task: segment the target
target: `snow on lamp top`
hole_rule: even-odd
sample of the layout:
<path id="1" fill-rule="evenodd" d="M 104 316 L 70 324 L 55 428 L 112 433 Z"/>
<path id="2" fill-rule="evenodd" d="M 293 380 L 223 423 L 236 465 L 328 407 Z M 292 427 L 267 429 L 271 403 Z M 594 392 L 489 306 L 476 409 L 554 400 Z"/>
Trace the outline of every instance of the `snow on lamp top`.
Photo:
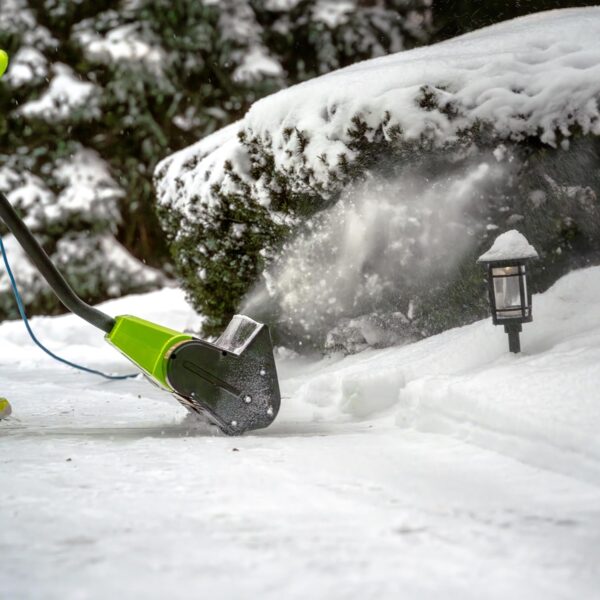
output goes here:
<path id="1" fill-rule="evenodd" d="M 520 260 L 538 258 L 538 254 L 534 247 L 530 244 L 524 235 L 513 229 L 498 236 L 490 249 L 479 257 L 477 262 L 492 262 L 499 261 Z"/>

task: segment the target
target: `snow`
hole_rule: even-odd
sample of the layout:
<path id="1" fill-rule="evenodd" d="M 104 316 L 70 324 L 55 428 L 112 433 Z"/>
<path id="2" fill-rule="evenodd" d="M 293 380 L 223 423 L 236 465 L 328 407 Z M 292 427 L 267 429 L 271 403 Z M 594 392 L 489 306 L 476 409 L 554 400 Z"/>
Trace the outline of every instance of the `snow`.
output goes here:
<path id="1" fill-rule="evenodd" d="M 133 63 L 140 62 L 160 73 L 167 60 L 164 50 L 157 44 L 150 44 L 142 39 L 135 23 L 115 28 L 108 32 L 104 38 L 91 29 L 84 29 L 78 33 L 77 38 L 78 42 L 84 49 L 87 57 L 91 60 L 111 64 L 125 61 Z"/>
<path id="2" fill-rule="evenodd" d="M 67 158 L 59 161 L 54 170 L 54 176 L 59 184 L 66 187 L 58 194 L 56 203 L 53 207 L 52 215 L 48 210 L 48 216 L 51 220 L 64 219 L 66 214 L 79 214 L 92 222 L 100 220 L 116 223 L 120 222 L 119 206 L 118 202 L 125 194 L 112 177 L 107 163 L 93 150 L 86 148 L 81 148 Z"/>
<path id="3" fill-rule="evenodd" d="M 7 82 L 14 88 L 18 88 L 25 85 L 38 84 L 44 81 L 48 73 L 48 61 L 40 51 L 35 48 L 25 46 L 20 48 L 14 56 L 11 61 L 10 69 L 3 80 Z"/>
<path id="4" fill-rule="evenodd" d="M 8 167 L 1 167 L 0 172 L 0 191 L 6 194 L 12 205 L 25 213 L 24 221 L 26 225 L 34 230 L 38 228 L 45 218 L 46 211 L 53 207 L 54 195 L 42 179 L 29 172 L 19 173 Z"/>
<path id="5" fill-rule="evenodd" d="M 348 0 L 322 0 L 317 2 L 313 9 L 314 17 L 315 21 L 322 22 L 329 27 L 333 29 L 346 22 L 355 8 L 355 2 Z"/>
<path id="6" fill-rule="evenodd" d="M 403 339 L 421 337 L 419 330 L 401 310 L 407 310 L 411 300 L 419 302 L 418 281 L 422 288 L 434 285 L 456 269 L 472 247 L 473 227 L 466 215 L 479 201 L 486 186 L 504 180 L 506 170 L 492 159 L 475 163 L 457 175 L 427 178 L 404 176 L 388 181 L 375 180 L 353 187 L 331 208 L 323 211 L 310 229 L 289 243 L 280 251 L 276 266 L 264 270 L 261 281 L 247 297 L 242 309 L 250 314 L 259 314 L 264 304 L 277 306 L 278 321 L 299 337 L 310 335 L 314 341 L 325 335 L 328 348 L 344 348 L 350 353 L 369 345 L 390 345 Z M 377 309 L 387 305 L 392 316 L 377 319 Z M 406 298 L 405 302 L 398 300 L 401 292 Z"/>
<path id="7" fill-rule="evenodd" d="M 289 11 L 296 7 L 299 4 L 300 0 L 265 0 L 265 9 L 272 11 L 283 11 L 281 12 Z"/>
<path id="8" fill-rule="evenodd" d="M 18 277 L 22 298 L 26 304 L 32 301 L 35 293 L 39 287 L 40 277 L 38 272 L 21 246 L 11 233 L 2 237 L 6 252 L 10 259 L 11 268 L 18 273 Z M 8 294 L 12 294 L 10 281 L 3 268 L 0 272 L 0 292 Z"/>
<path id="9" fill-rule="evenodd" d="M 140 379 L 113 384 L 57 365 L 30 344 L 20 321 L 0 324 L 2 394 L 12 402 L 14 415 L 0 423 L 0 500 L 5 518 L 0 539 L 0 589 L 9 598 L 87 599 L 113 597 L 184 598 L 200 594 L 214 597 L 321 598 L 595 598 L 600 585 L 600 461 L 598 388 L 600 384 L 600 266 L 571 273 L 533 301 L 534 321 L 523 328 L 521 356 L 508 354 L 505 334 L 488 319 L 407 346 L 313 360 L 282 350 L 277 353 L 284 402 L 277 420 L 269 429 L 235 439 L 213 435 L 189 417 L 176 401 Z M 93 328 L 71 316 L 31 319 L 38 336 L 60 355 L 107 370 L 125 372 L 130 368 Z M 197 328 L 199 321 L 178 289 L 165 290 L 106 303 L 109 314 L 135 314 L 176 329 Z"/>
<path id="10" fill-rule="evenodd" d="M 235 69 L 232 77 L 233 81 L 240 83 L 247 83 L 271 77 L 275 78 L 280 77 L 284 74 L 283 70 L 279 62 L 266 54 L 263 48 L 255 47 L 250 49 L 244 57 L 241 65 Z"/>
<path id="11" fill-rule="evenodd" d="M 255 103 L 237 127 L 250 139 L 256 137 L 274 156 L 276 171 L 289 174 L 301 169 L 311 173 L 311 184 L 326 183 L 341 154 L 351 161 L 355 156 L 349 133 L 352 117 L 359 116 L 371 127 L 389 136 L 398 127 L 407 142 L 424 138 L 440 145 L 453 141 L 476 124 L 489 124 L 501 140 L 520 140 L 532 135 L 551 147 L 567 140 L 573 131 L 600 135 L 600 6 L 549 11 L 505 22 L 440 43 L 358 63 L 278 92 Z M 173 165 L 193 159 L 196 145 L 174 154 L 177 158 L 159 182 L 159 201 L 181 210 L 194 198 L 210 203 L 212 185 L 228 180 L 224 166 L 226 161 L 232 162 L 236 174 L 243 178 L 249 175 L 249 155 L 232 128 L 219 144 L 196 165 L 184 186 L 176 184 L 181 174 Z M 424 90 L 438 103 L 433 109 L 420 105 Z M 302 152 L 298 152 L 298 136 L 291 132 L 303 132 L 307 142 Z M 346 2 L 335 3 L 335 14 L 341 14 Z M 496 156 L 501 158 L 501 147 Z"/>
<path id="12" fill-rule="evenodd" d="M 57 62 L 53 67 L 54 75 L 48 87 L 39 99 L 25 103 L 18 111 L 26 117 L 34 117 L 48 120 L 52 119 L 63 120 L 69 117 L 73 110 L 80 109 L 86 107 L 94 115 L 97 109 L 93 98 L 97 93 L 96 86 L 92 83 L 79 80 L 69 66 Z"/>
<path id="13" fill-rule="evenodd" d="M 496 238 L 490 249 L 479 257 L 478 262 L 488 262 L 512 260 L 540 258 L 534 247 L 530 244 L 523 234 L 514 229 L 503 233 Z"/>
<path id="14" fill-rule="evenodd" d="M 7 31 L 15 30 L 20 31 L 25 31 L 29 28 L 35 27 L 36 23 L 35 18 L 24 0 L 3 0 L 2 5 L 2 10 L 0 10 L 0 30 Z"/>
<path id="15" fill-rule="evenodd" d="M 162 272 L 145 264 L 133 256 L 123 245 L 119 243 L 111 233 L 90 234 L 86 231 L 84 234 L 65 236 L 58 241 L 52 258 L 61 266 L 68 265 L 72 267 L 76 264 L 80 266 L 80 272 L 87 273 L 102 272 L 106 293 L 113 297 L 119 297 L 134 285 L 143 290 L 159 287 L 169 281 Z M 94 249 L 90 258 L 90 247 Z"/>
<path id="16" fill-rule="evenodd" d="M 230 160 L 236 153 L 240 155 L 237 135 L 240 129 L 240 123 L 236 122 L 202 139 L 195 144 L 166 158 L 157 165 L 156 172 L 166 171 L 167 175 L 156 180 L 157 195 L 161 201 L 167 202 L 169 198 L 174 198 L 171 193 L 173 183 L 176 177 L 183 182 L 183 188 L 189 191 L 191 198 L 192 190 L 196 191 L 203 204 L 211 204 L 210 185 L 205 185 L 212 182 L 216 183 L 222 176 L 222 166 L 225 160 Z"/>

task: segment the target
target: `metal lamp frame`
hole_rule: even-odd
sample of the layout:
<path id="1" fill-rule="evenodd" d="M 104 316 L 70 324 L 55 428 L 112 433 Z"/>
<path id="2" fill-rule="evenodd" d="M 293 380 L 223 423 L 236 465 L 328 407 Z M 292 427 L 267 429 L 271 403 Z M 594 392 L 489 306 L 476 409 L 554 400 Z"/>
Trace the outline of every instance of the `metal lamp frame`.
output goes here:
<path id="1" fill-rule="evenodd" d="M 486 262 L 488 278 L 488 287 L 489 299 L 492 312 L 493 325 L 503 325 L 509 339 L 509 350 L 514 353 L 520 353 L 520 340 L 519 335 L 522 330 L 522 323 L 532 322 L 532 294 L 530 285 L 524 286 L 527 278 L 527 265 L 530 259 L 513 259 L 507 260 Z M 497 308 L 494 284 L 496 279 L 517 277 L 519 284 L 520 305 L 513 308 Z M 514 267 L 518 268 L 518 274 L 502 275 L 494 275 L 492 269 Z M 498 316 L 498 310 L 505 312 L 516 312 L 514 317 Z"/>

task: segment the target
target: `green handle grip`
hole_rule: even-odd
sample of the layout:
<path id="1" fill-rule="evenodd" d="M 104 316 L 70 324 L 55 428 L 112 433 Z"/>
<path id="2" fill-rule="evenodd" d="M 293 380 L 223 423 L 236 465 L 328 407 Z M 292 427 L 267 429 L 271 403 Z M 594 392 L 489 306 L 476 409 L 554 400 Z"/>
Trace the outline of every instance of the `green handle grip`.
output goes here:
<path id="1" fill-rule="evenodd" d="M 0 77 L 3 77 L 2 76 L 6 70 L 9 61 L 8 56 L 6 52 L 2 50 L 0 50 Z"/>

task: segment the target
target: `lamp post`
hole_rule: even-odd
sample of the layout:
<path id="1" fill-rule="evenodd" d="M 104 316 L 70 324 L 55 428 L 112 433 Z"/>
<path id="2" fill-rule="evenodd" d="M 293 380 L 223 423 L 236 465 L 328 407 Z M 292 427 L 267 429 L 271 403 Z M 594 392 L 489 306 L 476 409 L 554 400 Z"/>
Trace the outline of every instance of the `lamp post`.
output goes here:
<path id="1" fill-rule="evenodd" d="M 515 230 L 510 230 L 497 237 L 492 246 L 487 252 L 480 256 L 477 262 L 485 265 L 487 269 L 489 297 L 494 325 L 503 325 L 509 339 L 509 351 L 515 353 L 520 353 L 520 340 L 519 335 L 522 330 L 522 323 L 532 322 L 532 296 L 527 281 L 527 265 L 530 260 L 539 258 L 535 249 L 522 234 Z"/>

